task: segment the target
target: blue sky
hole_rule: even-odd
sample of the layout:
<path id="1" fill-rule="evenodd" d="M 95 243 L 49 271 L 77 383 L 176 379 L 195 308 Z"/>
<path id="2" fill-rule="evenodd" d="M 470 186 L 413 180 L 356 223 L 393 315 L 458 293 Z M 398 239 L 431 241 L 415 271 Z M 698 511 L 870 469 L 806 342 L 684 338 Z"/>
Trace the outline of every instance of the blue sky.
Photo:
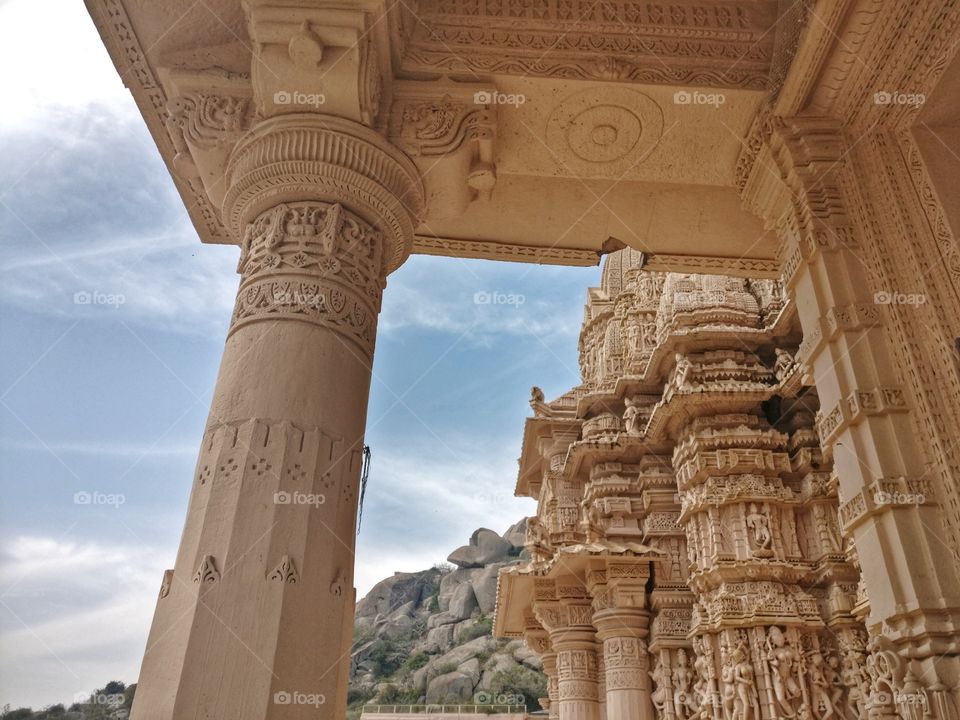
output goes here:
<path id="1" fill-rule="evenodd" d="M 0 3 L 0 55 L 4 92 L 0 124 L 0 482 L 0 706 L 65 702 L 112 679 L 135 681 L 163 569 L 173 565 L 195 460 L 233 302 L 237 248 L 201 245 L 136 109 L 114 70 L 81 3 L 69 0 L 9 0 Z M 393 571 L 420 569 L 442 560 L 480 525 L 501 531 L 534 508 L 532 501 L 512 498 L 521 431 L 531 384 L 553 397 L 577 383 L 576 341 L 586 288 L 599 280 L 599 270 L 414 257 L 389 279 L 381 317 L 367 432 L 374 457 L 358 545 L 356 584 L 361 593 Z M 523 295 L 522 305 L 477 305 L 477 291 Z M 76 293 L 94 293 L 97 302 L 78 305 Z M 96 494 L 97 503 L 77 503 L 77 493 Z M 44 49 L 36 46 L 36 28 L 42 27 Z M 33 73 L 16 72 L 28 61 Z"/>

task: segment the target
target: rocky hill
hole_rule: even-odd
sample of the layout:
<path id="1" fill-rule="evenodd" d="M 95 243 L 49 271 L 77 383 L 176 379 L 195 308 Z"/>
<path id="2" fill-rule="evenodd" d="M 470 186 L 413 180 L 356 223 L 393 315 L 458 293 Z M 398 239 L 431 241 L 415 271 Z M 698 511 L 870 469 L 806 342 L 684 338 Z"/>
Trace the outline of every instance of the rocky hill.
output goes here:
<path id="1" fill-rule="evenodd" d="M 398 573 L 378 583 L 356 606 L 350 692 L 350 717 L 356 717 L 364 703 L 397 704 L 489 704 L 525 704 L 531 709 L 538 709 L 537 698 L 545 696 L 545 676 L 541 673 L 541 660 L 520 641 L 494 640 L 491 633 L 499 568 L 524 561 L 525 521 L 519 522 L 500 535 L 484 527 L 475 531 L 467 544 L 449 554 L 448 563 L 415 573 Z"/>

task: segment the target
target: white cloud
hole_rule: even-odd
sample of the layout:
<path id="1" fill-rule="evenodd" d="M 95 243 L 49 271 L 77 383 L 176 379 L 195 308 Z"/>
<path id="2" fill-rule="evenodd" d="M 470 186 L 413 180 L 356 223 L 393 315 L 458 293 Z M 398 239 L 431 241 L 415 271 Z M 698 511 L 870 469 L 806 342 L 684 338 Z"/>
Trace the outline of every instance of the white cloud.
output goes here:
<path id="1" fill-rule="evenodd" d="M 19 536 L 6 548 L 0 561 L 0 644 L 5 672 L 0 673 L 0 704 L 43 706 L 52 702 L 71 702 L 75 693 L 88 693 L 111 679 L 135 681 L 153 610 L 153 603 L 169 553 L 141 545 L 100 544 L 88 541 L 69 541 L 46 536 Z"/>
<path id="2" fill-rule="evenodd" d="M 84 106 L 95 103 L 107 104 L 121 112 L 130 113 L 129 94 L 124 87 L 95 31 L 83 3 L 69 0 L 7 0 L 0 8 L 0 67 L 7 68 L 3 85 L 3 111 L 0 115 L 0 131 L 31 125 L 42 125 L 49 115 L 63 108 Z M 42 27 L 43 47 L 56 51 L 40 50 L 37 41 L 37 31 Z M 29 72 L 19 71 L 28 62 Z"/>
<path id="3" fill-rule="evenodd" d="M 473 531 L 480 527 L 487 527 L 500 533 L 535 510 L 534 500 L 512 496 L 517 472 L 516 442 L 490 442 L 490 438 L 484 438 L 485 448 L 477 448 L 476 438 L 459 440 L 437 441 L 431 449 L 427 447 L 410 448 L 402 454 L 384 453 L 377 456 L 367 491 L 358 546 L 356 586 L 360 597 L 376 582 L 399 570 L 406 571 L 422 570 L 442 561 L 456 548 L 467 543 Z"/>
<path id="4" fill-rule="evenodd" d="M 159 442 L 151 444 L 118 442 L 120 441 L 101 442 L 54 441 L 49 443 L 16 441 L 6 438 L 0 438 L 0 448 L 46 453 L 50 452 L 60 455 L 84 455 L 96 457 L 113 457 L 137 460 L 150 457 L 169 458 L 194 458 L 198 453 L 200 443 L 173 443 Z"/>
<path id="5" fill-rule="evenodd" d="M 570 268 L 551 268 L 485 261 L 466 261 L 452 258 L 414 257 L 389 279 L 379 323 L 379 333 L 397 335 L 408 329 L 432 330 L 464 337 L 471 344 L 488 344 L 494 337 L 523 336 L 576 339 L 582 319 L 582 307 L 576 303 L 556 303 L 553 294 L 575 286 L 578 297 L 582 292 L 584 271 Z"/>
<path id="6" fill-rule="evenodd" d="M 7 261 L 0 269 L 6 280 L 0 287 L 0 298 L 34 312 L 96 320 L 120 319 L 129 323 L 150 325 L 177 332 L 196 333 L 224 332 L 231 314 L 238 281 L 235 272 L 237 249 L 202 245 L 185 219 L 164 234 L 138 233 L 138 227 L 123 237 L 77 237 L 75 245 L 51 244 L 38 240 L 10 250 Z"/>

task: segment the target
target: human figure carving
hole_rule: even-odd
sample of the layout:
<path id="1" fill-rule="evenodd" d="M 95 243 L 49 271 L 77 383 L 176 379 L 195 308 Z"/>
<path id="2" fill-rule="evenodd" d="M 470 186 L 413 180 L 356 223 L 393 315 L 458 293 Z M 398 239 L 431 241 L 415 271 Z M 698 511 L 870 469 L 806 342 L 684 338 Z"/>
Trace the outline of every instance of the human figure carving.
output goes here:
<path id="1" fill-rule="evenodd" d="M 670 669 L 658 659 L 653 671 L 649 673 L 651 678 L 657 687 L 651 695 L 651 701 L 657 711 L 658 716 L 663 717 L 665 713 L 666 701 L 669 696 L 670 690 Z"/>
<path id="2" fill-rule="evenodd" d="M 697 710 L 697 705 L 691 691 L 692 678 L 685 649 L 681 648 L 677 652 L 677 664 L 673 671 L 672 675 L 674 698 L 674 708 L 677 716 L 683 720 L 687 720 L 695 715 Z"/>
<path id="3" fill-rule="evenodd" d="M 725 641 L 721 648 L 722 663 L 721 674 L 720 678 L 722 687 L 722 704 L 725 720 L 732 720 L 735 711 L 737 694 L 736 673 L 736 662 Z"/>
<path id="4" fill-rule="evenodd" d="M 845 688 L 843 682 L 839 658 L 833 654 L 829 654 L 824 670 L 829 687 L 830 700 L 836 715 L 850 719 L 849 710 L 845 711 L 843 703 L 843 695 Z"/>
<path id="5" fill-rule="evenodd" d="M 640 418 L 640 411 L 637 400 L 625 398 L 625 404 L 626 406 L 623 417 L 625 428 L 629 435 L 636 435 L 640 434 L 639 422 Z"/>
<path id="6" fill-rule="evenodd" d="M 694 673 L 694 693 L 699 702 L 701 716 L 709 717 L 713 694 L 715 690 L 712 665 L 709 650 L 704 648 L 704 641 L 702 637 L 695 637 L 693 641 L 694 661 L 693 665 Z"/>
<path id="7" fill-rule="evenodd" d="M 764 513 L 759 512 L 755 503 L 751 503 L 749 507 L 749 513 L 746 518 L 746 526 L 753 531 L 753 539 L 754 543 L 753 554 L 758 557 L 767 557 L 772 555 L 771 545 L 772 543 L 772 535 L 769 524 L 769 520 Z"/>
<path id="8" fill-rule="evenodd" d="M 789 352 L 782 348 L 775 348 L 776 358 L 774 372 L 777 379 L 782 382 L 787 376 L 795 361 L 793 356 Z"/>
<path id="9" fill-rule="evenodd" d="M 753 667 L 749 660 L 744 644 L 740 643 L 734 651 L 732 658 L 733 664 L 733 679 L 736 695 L 730 720 L 759 720 L 759 709 L 755 686 Z"/>
<path id="10" fill-rule="evenodd" d="M 861 664 L 862 655 L 853 651 L 847 651 L 845 655 L 841 671 L 842 682 L 847 691 L 847 715 L 851 718 L 863 717 L 866 712 L 866 701 L 869 691 L 869 680 L 865 666 Z"/>
<path id="11" fill-rule="evenodd" d="M 776 700 L 785 717 L 791 718 L 795 717 L 794 700 L 800 696 L 801 691 L 794 674 L 794 669 L 798 660 L 798 656 L 794 650 L 788 643 L 781 629 L 777 626 L 772 626 L 769 631 L 766 644 L 767 648 L 767 660 L 771 670 L 773 688 Z"/>
<path id="12" fill-rule="evenodd" d="M 687 382 L 689 373 L 693 366 L 687 356 L 681 353 L 675 353 L 675 368 L 674 383 L 677 390 L 682 390 L 686 388 L 689 382 Z"/>
<path id="13" fill-rule="evenodd" d="M 812 711 L 819 720 L 826 720 L 837 717 L 836 707 L 831 697 L 831 684 L 825 671 L 823 657 L 819 652 L 814 652 L 810 657 L 810 662 L 808 668 L 808 675 L 810 684 Z"/>

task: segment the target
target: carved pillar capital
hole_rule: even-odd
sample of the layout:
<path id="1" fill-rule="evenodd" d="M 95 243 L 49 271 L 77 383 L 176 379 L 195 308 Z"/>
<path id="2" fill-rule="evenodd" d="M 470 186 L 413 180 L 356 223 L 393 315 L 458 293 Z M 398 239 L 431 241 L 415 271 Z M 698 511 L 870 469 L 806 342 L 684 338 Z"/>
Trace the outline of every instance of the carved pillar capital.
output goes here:
<path id="1" fill-rule="evenodd" d="M 299 320 L 332 329 L 356 344 L 366 357 L 372 357 L 384 278 L 383 271 L 384 235 L 375 227 L 337 203 L 297 202 L 283 203 L 263 212 L 246 225 L 238 269 L 241 274 L 241 283 L 232 319 L 231 334 L 249 323 L 264 320 Z"/>
<path id="2" fill-rule="evenodd" d="M 275 118 L 259 123 L 234 148 L 226 167 L 227 190 L 222 204 L 224 221 L 238 240 L 244 238 L 248 227 L 265 211 L 281 204 L 302 201 L 337 203 L 377 228 L 382 235 L 382 271 L 384 275 L 399 267 L 410 253 L 414 228 L 423 210 L 423 188 L 418 171 L 405 155 L 374 132 L 354 122 L 335 117 L 298 114 Z"/>

